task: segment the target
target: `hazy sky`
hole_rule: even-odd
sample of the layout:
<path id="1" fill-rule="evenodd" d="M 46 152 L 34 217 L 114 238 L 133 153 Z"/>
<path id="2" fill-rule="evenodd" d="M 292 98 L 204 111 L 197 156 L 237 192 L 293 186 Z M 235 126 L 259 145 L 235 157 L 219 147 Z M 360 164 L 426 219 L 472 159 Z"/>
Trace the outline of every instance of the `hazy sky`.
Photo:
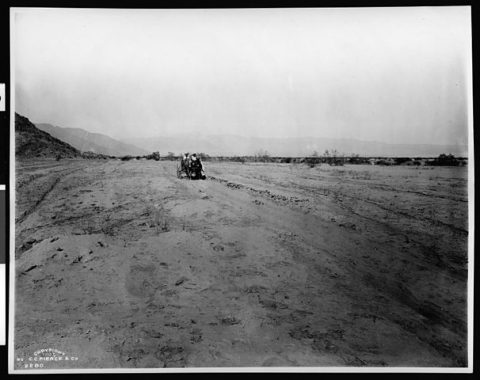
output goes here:
<path id="1" fill-rule="evenodd" d="M 236 134 L 246 136 L 305 136 L 351 138 L 401 143 L 467 143 L 467 97 L 471 59 L 470 11 L 468 7 L 418 7 L 411 8 L 216 10 L 17 10 L 14 14 L 14 42 L 16 111 L 36 122 L 44 122 L 65 127 L 76 127 L 117 137 L 139 137 L 195 131 L 207 134 Z"/>

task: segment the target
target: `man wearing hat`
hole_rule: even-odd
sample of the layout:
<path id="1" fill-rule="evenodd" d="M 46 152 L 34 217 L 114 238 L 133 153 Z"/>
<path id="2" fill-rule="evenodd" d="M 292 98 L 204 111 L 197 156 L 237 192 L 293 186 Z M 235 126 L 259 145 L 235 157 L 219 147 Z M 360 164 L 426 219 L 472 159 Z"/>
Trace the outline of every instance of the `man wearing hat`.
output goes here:
<path id="1" fill-rule="evenodd" d="M 190 171 L 191 173 L 195 173 L 195 178 L 198 179 L 205 179 L 206 177 L 204 173 L 204 169 L 201 160 L 197 157 L 196 153 L 193 153 L 190 157 Z"/>

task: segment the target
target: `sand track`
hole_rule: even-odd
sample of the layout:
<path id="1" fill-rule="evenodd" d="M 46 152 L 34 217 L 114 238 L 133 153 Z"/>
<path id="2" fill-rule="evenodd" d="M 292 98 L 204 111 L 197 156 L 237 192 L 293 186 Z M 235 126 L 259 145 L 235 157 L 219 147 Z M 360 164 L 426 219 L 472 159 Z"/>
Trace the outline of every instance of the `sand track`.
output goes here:
<path id="1" fill-rule="evenodd" d="M 207 163 L 207 181 L 177 180 L 174 162 L 136 161 L 71 161 L 63 163 L 49 162 L 25 163 L 17 169 L 17 216 L 25 214 L 16 224 L 16 301 L 15 344 L 16 356 L 27 356 L 39 348 L 54 347 L 79 357 L 78 362 L 48 363 L 49 368 L 80 367 L 291 366 L 460 366 L 466 365 L 466 237 L 462 216 L 466 216 L 466 168 L 444 169 L 346 167 L 339 169 L 323 166 L 312 168 L 301 165 Z M 464 186 L 451 186 L 453 179 Z"/>

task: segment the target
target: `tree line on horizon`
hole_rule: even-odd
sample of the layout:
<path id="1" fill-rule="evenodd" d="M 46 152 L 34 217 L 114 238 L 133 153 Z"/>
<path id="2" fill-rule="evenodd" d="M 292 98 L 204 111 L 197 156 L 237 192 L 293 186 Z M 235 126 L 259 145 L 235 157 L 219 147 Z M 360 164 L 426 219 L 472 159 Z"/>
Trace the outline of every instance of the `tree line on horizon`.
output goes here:
<path id="1" fill-rule="evenodd" d="M 361 156 L 357 154 L 346 155 L 339 152 L 336 149 L 326 150 L 322 155 L 315 151 L 310 156 L 300 157 L 282 157 L 270 155 L 268 151 L 264 150 L 259 150 L 252 155 L 235 156 L 211 156 L 206 153 L 202 152 L 196 154 L 202 161 L 226 161 L 243 163 L 250 162 L 275 163 L 303 163 L 313 167 L 319 164 L 327 164 L 333 166 L 342 166 L 346 164 L 369 164 L 385 166 L 407 165 L 418 166 L 465 166 L 467 163 L 467 159 L 462 157 L 456 157 L 452 154 L 441 154 L 437 157 L 433 158 L 417 157 L 387 157 Z M 175 161 L 180 159 L 184 155 L 170 152 L 163 156 L 157 151 L 148 155 L 140 156 L 134 156 L 128 155 L 116 158 L 124 161 L 146 159 L 146 160 L 167 161 Z"/>

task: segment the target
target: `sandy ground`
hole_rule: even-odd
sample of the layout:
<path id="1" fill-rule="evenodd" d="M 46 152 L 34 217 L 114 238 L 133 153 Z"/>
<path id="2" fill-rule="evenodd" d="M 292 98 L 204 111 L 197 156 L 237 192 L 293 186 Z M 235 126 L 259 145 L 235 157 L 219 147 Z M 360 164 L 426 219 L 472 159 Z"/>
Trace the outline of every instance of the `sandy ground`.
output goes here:
<path id="1" fill-rule="evenodd" d="M 467 169 L 355 166 L 340 167 L 273 164 L 206 163 L 207 181 L 189 181 L 176 178 L 176 162 L 66 160 L 62 161 L 17 162 L 16 255 L 15 367 L 21 369 L 36 350 L 54 348 L 79 360 L 46 362 L 43 368 L 57 368 L 303 366 L 466 366 L 466 341 L 467 221 Z"/>

